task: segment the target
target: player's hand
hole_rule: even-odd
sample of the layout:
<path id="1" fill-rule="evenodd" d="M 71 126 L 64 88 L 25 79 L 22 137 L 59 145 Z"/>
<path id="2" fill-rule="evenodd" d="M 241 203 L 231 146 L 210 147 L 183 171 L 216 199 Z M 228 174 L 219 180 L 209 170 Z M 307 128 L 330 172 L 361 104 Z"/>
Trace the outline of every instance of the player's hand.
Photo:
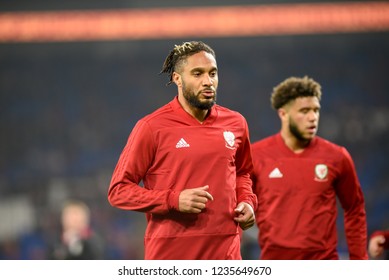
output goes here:
<path id="1" fill-rule="evenodd" d="M 208 192 L 206 191 L 210 188 L 209 187 L 208 185 L 202 187 L 190 189 L 186 189 L 181 192 L 179 196 L 179 210 L 180 212 L 189 213 L 199 213 L 204 209 L 206 208 L 206 205 L 209 200 L 213 201 L 213 199 L 212 195 Z"/>
<path id="2" fill-rule="evenodd" d="M 250 204 L 249 204 L 245 202 L 242 202 L 238 204 L 238 205 L 235 209 L 235 215 L 234 220 L 238 223 L 241 228 L 241 229 L 245 230 L 253 226 L 255 222 L 255 216 L 254 211 Z"/>
<path id="3" fill-rule="evenodd" d="M 384 253 L 384 249 L 383 245 L 385 242 L 385 237 L 382 235 L 378 235 L 373 237 L 369 240 L 369 244 L 368 249 L 369 253 L 373 258 L 377 258 L 383 254 Z"/>

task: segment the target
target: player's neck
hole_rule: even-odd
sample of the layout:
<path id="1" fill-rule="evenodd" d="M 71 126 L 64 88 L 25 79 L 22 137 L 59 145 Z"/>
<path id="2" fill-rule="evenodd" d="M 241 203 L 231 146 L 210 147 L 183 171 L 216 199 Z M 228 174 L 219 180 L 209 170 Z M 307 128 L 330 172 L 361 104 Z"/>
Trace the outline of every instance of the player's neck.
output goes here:
<path id="1" fill-rule="evenodd" d="M 285 132 L 286 131 L 281 131 L 281 136 L 286 146 L 293 152 L 297 154 L 300 153 L 302 153 L 309 144 L 310 142 L 310 140 L 303 140 L 296 138 L 293 134 Z"/>
<path id="2" fill-rule="evenodd" d="M 189 104 L 185 98 L 179 95 L 178 100 L 181 105 L 186 112 L 197 120 L 198 122 L 203 123 L 208 114 L 209 110 L 205 110 L 194 107 Z"/>

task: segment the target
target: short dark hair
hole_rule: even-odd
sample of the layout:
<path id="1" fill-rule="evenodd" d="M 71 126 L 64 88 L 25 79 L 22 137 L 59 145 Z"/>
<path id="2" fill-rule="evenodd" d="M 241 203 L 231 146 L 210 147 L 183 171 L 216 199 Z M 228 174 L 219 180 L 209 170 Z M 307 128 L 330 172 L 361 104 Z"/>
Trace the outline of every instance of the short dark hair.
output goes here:
<path id="1" fill-rule="evenodd" d="M 297 98 L 302 97 L 317 97 L 321 101 L 321 85 L 311 78 L 305 76 L 301 78 L 299 77 L 290 77 L 285 80 L 272 89 L 274 90 L 271 95 L 271 104 L 273 108 L 277 110 Z"/>
<path id="2" fill-rule="evenodd" d="M 170 52 L 168 56 L 167 56 L 165 60 L 160 74 L 164 73 L 168 73 L 169 79 L 168 85 L 172 83 L 172 79 L 173 73 L 182 62 L 188 57 L 199 52 L 204 51 L 211 54 L 216 58 L 215 52 L 210 46 L 206 44 L 201 41 L 190 41 L 188 42 L 184 42 L 180 45 L 176 45 Z"/>

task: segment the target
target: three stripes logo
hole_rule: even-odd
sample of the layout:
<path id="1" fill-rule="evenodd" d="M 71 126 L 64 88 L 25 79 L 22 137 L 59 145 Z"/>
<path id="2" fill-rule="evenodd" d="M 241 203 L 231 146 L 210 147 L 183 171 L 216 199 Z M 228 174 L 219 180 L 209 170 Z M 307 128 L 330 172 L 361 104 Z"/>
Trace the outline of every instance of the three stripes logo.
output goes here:
<path id="1" fill-rule="evenodd" d="M 269 174 L 269 178 L 282 178 L 283 176 L 283 175 L 278 168 L 276 168 Z"/>
<path id="2" fill-rule="evenodd" d="M 191 146 L 183 139 L 185 138 L 181 138 L 178 142 L 177 141 L 176 148 L 186 148 Z"/>

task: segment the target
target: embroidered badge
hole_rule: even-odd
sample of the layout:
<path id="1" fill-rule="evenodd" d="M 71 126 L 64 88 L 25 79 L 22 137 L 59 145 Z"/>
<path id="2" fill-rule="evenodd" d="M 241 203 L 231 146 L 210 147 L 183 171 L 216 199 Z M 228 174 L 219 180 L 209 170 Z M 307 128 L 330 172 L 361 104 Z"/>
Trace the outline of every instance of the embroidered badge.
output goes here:
<path id="1" fill-rule="evenodd" d="M 323 164 L 317 164 L 315 167 L 315 180 L 322 181 L 323 181 L 327 180 L 328 170 L 328 169 L 327 165 Z"/>
<path id="2" fill-rule="evenodd" d="M 231 149 L 235 149 L 235 136 L 232 132 L 228 131 L 224 131 L 223 134 L 225 140 L 226 146 L 227 148 Z"/>

